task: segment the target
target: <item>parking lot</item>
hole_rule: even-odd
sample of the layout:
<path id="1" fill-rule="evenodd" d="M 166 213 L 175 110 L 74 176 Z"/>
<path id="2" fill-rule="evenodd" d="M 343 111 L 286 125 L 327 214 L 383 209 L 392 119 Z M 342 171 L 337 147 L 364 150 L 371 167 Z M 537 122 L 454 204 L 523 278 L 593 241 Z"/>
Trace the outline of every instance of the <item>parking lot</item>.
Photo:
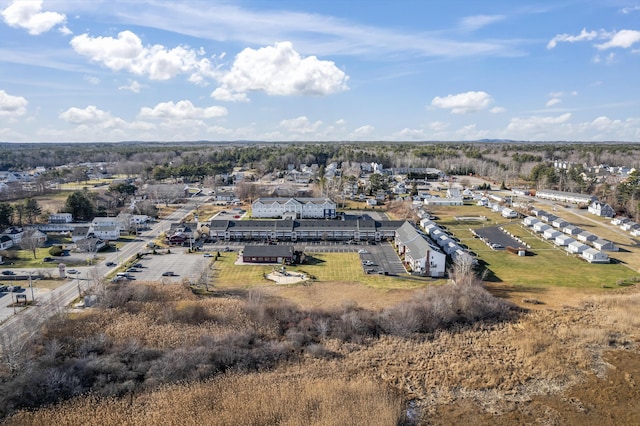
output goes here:
<path id="1" fill-rule="evenodd" d="M 195 282 L 199 279 L 202 273 L 214 258 L 206 257 L 201 253 L 197 253 L 185 254 L 186 249 L 179 249 L 170 254 L 152 255 L 147 255 L 138 261 L 141 265 L 141 267 L 134 268 L 138 271 L 128 273 L 137 280 L 165 282 L 181 282 L 184 280 Z M 171 272 L 174 275 L 162 275 L 167 272 Z"/>
<path id="2" fill-rule="evenodd" d="M 486 227 L 482 228 L 476 229 L 476 234 L 486 242 L 489 247 L 495 250 L 503 250 L 507 247 L 518 247 L 522 246 L 522 244 L 508 235 L 497 227 Z"/>

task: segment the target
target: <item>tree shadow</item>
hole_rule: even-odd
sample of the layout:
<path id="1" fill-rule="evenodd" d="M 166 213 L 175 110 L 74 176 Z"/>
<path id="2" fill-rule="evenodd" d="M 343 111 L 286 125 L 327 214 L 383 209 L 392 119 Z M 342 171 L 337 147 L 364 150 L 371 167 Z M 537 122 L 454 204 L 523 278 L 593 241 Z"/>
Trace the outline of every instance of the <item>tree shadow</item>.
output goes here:
<path id="1" fill-rule="evenodd" d="M 304 261 L 303 265 L 319 265 L 325 263 L 326 263 L 326 261 L 315 257 L 313 256 L 307 255 Z"/>

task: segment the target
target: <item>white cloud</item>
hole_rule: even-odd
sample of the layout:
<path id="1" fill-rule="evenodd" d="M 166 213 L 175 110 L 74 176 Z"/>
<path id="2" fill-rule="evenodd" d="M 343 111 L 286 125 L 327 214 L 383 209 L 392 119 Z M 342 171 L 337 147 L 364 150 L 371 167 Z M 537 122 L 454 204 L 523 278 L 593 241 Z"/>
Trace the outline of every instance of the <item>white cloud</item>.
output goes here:
<path id="1" fill-rule="evenodd" d="M 100 79 L 98 77 L 92 76 L 84 76 L 83 79 L 91 84 L 96 85 L 97 85 L 100 83 Z"/>
<path id="2" fill-rule="evenodd" d="M 338 126 L 344 126 L 346 124 L 346 120 L 344 119 L 339 119 L 334 123 Z"/>
<path id="3" fill-rule="evenodd" d="M 560 99 L 557 97 L 555 97 L 546 102 L 545 106 L 548 107 L 550 107 L 558 104 L 561 103 L 561 99 Z"/>
<path id="4" fill-rule="evenodd" d="M 292 119 L 285 119 L 280 122 L 280 127 L 291 133 L 302 134 L 308 134 L 312 133 L 317 132 L 319 128 L 322 124 L 322 121 L 318 121 L 311 123 L 306 116 L 302 116 Z"/>
<path id="5" fill-rule="evenodd" d="M 624 14 L 628 14 L 636 11 L 640 11 L 640 6 L 631 6 L 627 7 L 624 7 L 624 8 L 619 11 Z"/>
<path id="6" fill-rule="evenodd" d="M 1 12 L 3 18 L 6 24 L 15 28 L 23 28 L 33 35 L 38 35 L 48 31 L 59 24 L 63 24 L 66 20 L 66 15 L 48 11 L 42 12 L 42 0 L 14 0 L 8 7 Z M 63 33 L 71 33 L 66 27 L 63 27 Z"/>
<path id="7" fill-rule="evenodd" d="M 506 112 L 506 108 L 502 107 L 499 107 L 498 106 L 491 108 L 489 111 L 493 114 L 497 114 Z"/>
<path id="8" fill-rule="evenodd" d="M 472 91 L 453 95 L 449 95 L 445 97 L 435 97 L 432 101 L 431 105 L 443 109 L 450 109 L 453 114 L 464 114 L 476 112 L 486 109 L 493 101 L 492 97 L 484 91 Z"/>
<path id="9" fill-rule="evenodd" d="M 612 48 L 629 48 L 636 43 L 640 42 L 640 31 L 632 30 L 620 30 L 612 35 L 609 41 L 601 44 L 596 44 L 596 48 L 600 50 L 604 50 Z"/>
<path id="10" fill-rule="evenodd" d="M 172 101 L 158 104 L 154 108 L 144 107 L 140 110 L 139 117 L 144 118 L 156 119 L 177 120 L 206 119 L 226 116 L 228 112 L 226 108 L 218 106 L 213 106 L 205 108 L 200 108 L 196 107 L 188 100 L 181 100 L 174 104 Z"/>
<path id="11" fill-rule="evenodd" d="M 214 72 L 208 59 L 200 57 L 203 52 L 180 46 L 168 49 L 161 45 L 143 46 L 141 39 L 131 31 L 121 31 L 117 38 L 109 37 L 91 37 L 85 34 L 74 37 L 70 43 L 72 47 L 77 53 L 87 57 L 92 61 L 100 63 L 113 71 L 126 71 L 138 75 L 146 75 L 152 80 L 168 80 L 180 74 L 190 74 L 190 81 L 196 83 L 203 83 L 206 77 L 214 77 Z"/>
<path id="12" fill-rule="evenodd" d="M 240 100 L 244 100 L 241 95 L 253 91 L 259 91 L 271 95 L 316 95 L 320 96 L 348 90 L 347 84 L 348 76 L 331 61 L 319 60 L 316 56 L 302 57 L 294 50 L 291 42 L 281 42 L 255 50 L 248 47 L 237 55 L 230 70 L 218 79 L 222 86 L 211 94 L 215 97 L 229 97 L 240 96 Z"/>
<path id="13" fill-rule="evenodd" d="M 483 27 L 505 19 L 506 17 L 503 15 L 475 15 L 463 18 L 460 23 L 461 28 L 466 31 L 474 31 Z"/>
<path id="14" fill-rule="evenodd" d="M 630 48 L 635 44 L 640 42 L 640 31 L 625 29 L 615 32 L 608 32 L 603 30 L 595 31 L 588 31 L 584 28 L 579 35 L 559 34 L 547 43 L 547 49 L 552 49 L 556 46 L 558 42 L 567 42 L 571 43 L 583 41 L 601 40 L 605 40 L 603 43 L 595 44 L 595 47 L 599 50 L 605 50 L 613 48 Z"/>
<path id="15" fill-rule="evenodd" d="M 110 113 L 99 109 L 95 106 L 91 105 L 83 109 L 73 107 L 64 112 L 59 115 L 59 118 L 69 123 L 81 125 L 104 123 L 113 120 L 114 118 Z"/>
<path id="16" fill-rule="evenodd" d="M 363 126 L 356 128 L 349 136 L 349 138 L 354 139 L 361 139 L 369 137 L 373 132 L 375 129 L 375 127 L 370 125 L 363 125 Z"/>
<path id="17" fill-rule="evenodd" d="M 479 130 L 476 128 L 476 124 L 469 124 L 455 131 L 456 138 L 462 140 L 476 140 L 488 137 L 489 136 L 489 132 L 485 130 Z"/>
<path id="18" fill-rule="evenodd" d="M 138 81 L 134 80 L 130 80 L 128 85 L 126 85 L 118 87 L 119 90 L 128 90 L 134 93 L 140 93 L 142 86 Z"/>
<path id="19" fill-rule="evenodd" d="M 442 132 L 446 130 L 450 125 L 450 123 L 438 121 L 435 121 L 428 124 L 428 128 L 433 131 L 438 132 Z"/>
<path id="20" fill-rule="evenodd" d="M 405 128 L 395 134 L 394 137 L 395 140 L 424 140 L 426 135 L 424 129 L 415 129 Z"/>
<path id="21" fill-rule="evenodd" d="M 548 135 L 559 134 L 555 127 L 567 123 L 571 117 L 571 113 L 566 113 L 558 116 L 534 116 L 526 118 L 520 118 L 518 117 L 512 118 L 506 130 L 507 134 L 514 139 L 526 139 L 542 137 Z"/>
<path id="22" fill-rule="evenodd" d="M 249 102 L 249 98 L 247 97 L 246 93 L 233 93 L 226 88 L 218 87 L 211 93 L 211 97 L 215 99 L 220 101 L 235 102 Z"/>
<path id="23" fill-rule="evenodd" d="M 549 49 L 555 48 L 558 42 L 567 42 L 572 43 L 580 41 L 588 41 L 593 40 L 600 37 L 601 33 L 594 31 L 587 31 L 584 27 L 579 35 L 575 36 L 567 34 L 560 34 L 556 35 L 553 39 L 548 42 L 547 47 Z"/>
<path id="24" fill-rule="evenodd" d="M 18 96 L 14 96 L 10 95 L 3 90 L 0 90 L 0 117 L 5 117 L 14 118 L 25 114 L 27 110 L 26 109 L 28 102 L 24 97 Z"/>

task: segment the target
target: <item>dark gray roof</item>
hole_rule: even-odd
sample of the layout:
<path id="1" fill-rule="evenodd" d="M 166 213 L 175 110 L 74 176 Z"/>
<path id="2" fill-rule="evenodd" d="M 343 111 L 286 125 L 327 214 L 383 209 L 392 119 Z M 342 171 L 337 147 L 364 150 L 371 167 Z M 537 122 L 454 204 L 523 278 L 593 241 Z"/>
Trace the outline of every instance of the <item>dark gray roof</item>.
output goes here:
<path id="1" fill-rule="evenodd" d="M 294 249 L 292 245 L 246 245 L 243 250 L 243 256 L 258 257 L 292 257 L 293 255 Z"/>

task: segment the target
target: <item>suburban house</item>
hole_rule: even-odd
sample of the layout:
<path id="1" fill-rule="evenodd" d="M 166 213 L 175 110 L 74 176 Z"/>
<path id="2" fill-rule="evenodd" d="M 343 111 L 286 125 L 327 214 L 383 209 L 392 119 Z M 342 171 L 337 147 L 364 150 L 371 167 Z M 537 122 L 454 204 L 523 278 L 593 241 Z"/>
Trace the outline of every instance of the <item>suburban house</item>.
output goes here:
<path id="1" fill-rule="evenodd" d="M 56 213 L 54 214 L 50 214 L 48 220 L 49 223 L 71 223 L 73 220 L 73 215 L 70 213 Z"/>
<path id="2" fill-rule="evenodd" d="M 587 231 L 583 231 L 576 236 L 576 237 L 578 241 L 585 242 L 592 242 L 598 239 L 599 237 Z"/>
<path id="3" fill-rule="evenodd" d="M 252 216 L 256 218 L 280 218 L 286 213 L 292 212 L 296 214 L 297 218 L 329 218 L 331 219 L 336 217 L 336 203 L 328 198 L 259 198 L 252 203 Z"/>
<path id="4" fill-rule="evenodd" d="M 75 227 L 71 233 L 71 236 L 72 242 L 77 243 L 77 242 L 86 238 L 89 232 L 90 227 L 88 226 L 77 226 L 79 227 Z"/>
<path id="5" fill-rule="evenodd" d="M 509 208 L 503 208 L 501 212 L 502 217 L 507 218 L 516 218 L 518 217 L 518 213 L 514 210 Z"/>
<path id="6" fill-rule="evenodd" d="M 451 198 L 431 197 L 433 198 L 428 198 L 424 200 L 424 206 L 462 206 L 464 202 L 462 197 L 456 198 Z"/>
<path id="7" fill-rule="evenodd" d="M 569 245 L 571 243 L 576 241 L 575 239 L 568 235 L 564 234 L 560 234 L 555 237 L 554 243 L 558 246 L 565 247 Z"/>
<path id="8" fill-rule="evenodd" d="M 537 232 L 539 233 L 543 233 L 545 230 L 553 228 L 551 226 L 543 222 L 538 222 L 534 224 L 533 224 L 532 228 Z"/>
<path id="9" fill-rule="evenodd" d="M 625 223 L 629 221 L 630 221 L 630 219 L 626 217 L 624 217 L 618 216 L 620 217 L 615 217 L 611 220 L 611 224 L 615 225 L 616 226 L 620 226 Z"/>
<path id="10" fill-rule="evenodd" d="M 557 218 L 551 222 L 551 225 L 555 228 L 562 229 L 570 223 L 566 221 L 559 217 Z"/>
<path id="11" fill-rule="evenodd" d="M 79 240 L 75 242 L 76 248 L 78 251 L 91 253 L 95 253 L 99 251 L 107 245 L 105 241 L 98 238 L 93 237 L 91 238 L 87 238 Z"/>
<path id="12" fill-rule="evenodd" d="M 532 216 L 528 216 L 523 219 L 524 226 L 525 225 L 531 227 L 535 224 L 541 222 L 540 219 L 537 218 Z"/>
<path id="13" fill-rule="evenodd" d="M 396 230 L 395 244 L 401 257 L 412 272 L 420 275 L 424 275 L 434 277 L 443 277 L 445 273 L 446 263 L 446 255 L 442 252 L 413 226 L 410 222 L 407 221 Z"/>
<path id="14" fill-rule="evenodd" d="M 561 232 L 553 228 L 549 228 L 543 231 L 543 237 L 548 240 L 555 240 L 556 237 L 562 234 L 561 233 Z"/>
<path id="15" fill-rule="evenodd" d="M 599 238 L 599 239 L 592 241 L 592 244 L 595 249 L 602 251 L 619 251 L 619 249 L 614 243 L 610 241 L 605 239 Z"/>
<path id="16" fill-rule="evenodd" d="M 100 239 L 110 241 L 116 240 L 120 237 L 120 233 L 123 228 L 122 223 L 115 217 L 95 217 L 89 227 L 88 236 L 93 236 Z"/>
<path id="17" fill-rule="evenodd" d="M 291 245 L 278 245 L 274 246 L 270 245 L 245 245 L 242 254 L 243 263 L 258 263 L 291 264 L 294 259 L 294 247 Z"/>
<path id="18" fill-rule="evenodd" d="M 567 192 L 552 190 L 537 190 L 536 193 L 536 197 L 546 199 L 562 202 L 572 203 L 577 204 L 591 204 L 592 202 L 597 200 L 597 197 L 586 194 L 575 193 L 571 192 Z"/>
<path id="19" fill-rule="evenodd" d="M 611 206 L 605 203 L 599 201 L 595 201 L 588 206 L 588 212 L 595 215 L 602 217 L 606 217 L 611 218 L 615 216 L 615 212 Z"/>
<path id="20" fill-rule="evenodd" d="M 13 239 L 6 235 L 1 235 L 0 238 L 0 250 L 5 250 L 11 248 L 14 244 Z"/>
<path id="21" fill-rule="evenodd" d="M 570 243 L 569 243 L 566 250 L 570 253 L 576 254 L 580 254 L 586 250 L 590 248 L 590 247 L 583 243 L 579 241 L 575 241 Z"/>
<path id="22" fill-rule="evenodd" d="M 572 224 L 569 224 L 562 228 L 562 232 L 569 235 L 573 235 L 575 236 L 579 234 L 584 231 L 582 229 Z"/>
<path id="23" fill-rule="evenodd" d="M 4 231 L 0 233 L 0 236 L 6 236 L 10 238 L 13 242 L 14 246 L 15 245 L 19 244 L 22 240 L 24 233 L 24 229 L 19 227 L 11 227 L 4 230 Z"/>
<path id="24" fill-rule="evenodd" d="M 594 248 L 587 248 L 581 253 L 581 257 L 590 263 L 609 263 L 609 258 L 607 254 L 600 251 Z"/>

